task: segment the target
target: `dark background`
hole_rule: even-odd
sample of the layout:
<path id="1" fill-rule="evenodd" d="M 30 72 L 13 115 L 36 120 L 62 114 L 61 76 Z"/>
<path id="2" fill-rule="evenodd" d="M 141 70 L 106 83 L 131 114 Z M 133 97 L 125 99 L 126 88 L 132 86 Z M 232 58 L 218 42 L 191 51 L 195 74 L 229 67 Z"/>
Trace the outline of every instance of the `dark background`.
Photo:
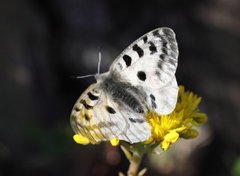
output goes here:
<path id="1" fill-rule="evenodd" d="M 143 165 L 148 167 L 147 175 L 221 176 L 240 175 L 240 52 L 240 0 L 156 0 L 148 1 L 134 0 L 130 1 L 116 0 L 110 1 L 94 0 L 21 0 L 0 0 L 0 6 L 0 168 L 0 176 L 25 175 L 54 175 L 93 176 L 117 175 L 117 171 L 126 171 L 128 162 L 118 148 L 113 148 L 107 144 L 83 146 L 75 144 L 72 138 L 73 133 L 70 126 L 69 117 L 73 105 L 80 94 L 90 84 L 94 82 L 94 78 L 80 79 L 74 79 L 70 76 L 75 76 L 96 73 L 99 48 L 102 52 L 102 71 L 107 71 L 109 66 L 120 52 L 138 37 L 155 28 L 165 26 L 173 28 L 176 33 L 180 52 L 178 69 L 176 74 L 179 84 L 185 85 L 187 89 L 204 97 L 200 109 L 208 114 L 209 120 L 201 134 L 207 134 L 201 143 L 192 148 L 191 153 L 181 162 L 175 161 L 170 169 L 157 169 L 151 165 L 151 157 L 144 157 Z M 177 157 L 185 155 L 182 151 L 173 153 Z M 161 165 L 170 166 L 167 161 Z M 187 147 L 187 143 L 183 142 L 183 146 Z"/>

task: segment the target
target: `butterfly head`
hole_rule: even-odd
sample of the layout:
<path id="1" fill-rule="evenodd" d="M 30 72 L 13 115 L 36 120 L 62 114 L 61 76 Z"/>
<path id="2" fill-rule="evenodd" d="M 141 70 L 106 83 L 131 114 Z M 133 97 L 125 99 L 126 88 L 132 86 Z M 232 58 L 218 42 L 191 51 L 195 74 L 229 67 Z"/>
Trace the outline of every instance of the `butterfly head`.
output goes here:
<path id="1" fill-rule="evenodd" d="M 95 74 L 94 76 L 98 84 L 99 83 L 100 83 L 104 80 L 109 76 L 109 72 L 106 72 L 101 74 L 99 73 Z"/>

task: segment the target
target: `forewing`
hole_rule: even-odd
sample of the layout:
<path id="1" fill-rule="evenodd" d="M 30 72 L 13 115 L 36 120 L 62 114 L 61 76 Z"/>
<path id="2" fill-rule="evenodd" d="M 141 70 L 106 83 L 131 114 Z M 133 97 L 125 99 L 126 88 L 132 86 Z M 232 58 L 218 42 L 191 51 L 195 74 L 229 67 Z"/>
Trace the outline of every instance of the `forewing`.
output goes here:
<path id="1" fill-rule="evenodd" d="M 178 59 L 178 48 L 175 36 L 175 34 L 172 29 L 168 28 L 158 28 L 144 35 L 134 42 L 121 53 L 113 63 L 110 68 L 110 72 L 117 74 L 121 79 L 132 84 L 134 86 L 141 86 L 147 89 L 153 89 L 160 88 L 166 85 L 170 81 L 171 81 L 176 71 Z"/>
<path id="2" fill-rule="evenodd" d="M 127 82 L 136 87 L 139 87 L 147 93 L 147 102 L 149 109 L 155 110 L 158 114 L 166 114 L 170 113 L 174 109 L 177 99 L 178 88 L 175 76 L 178 60 L 178 48 L 176 39 L 175 34 L 172 29 L 168 28 L 158 28 L 144 35 L 138 39 L 123 51 L 113 63 L 110 68 L 110 72 L 114 75 L 117 75 L 116 78 L 123 82 Z"/>
<path id="3" fill-rule="evenodd" d="M 75 133 L 80 134 L 86 137 L 93 143 L 95 143 L 106 140 L 110 140 L 116 138 L 127 141 L 131 143 L 144 141 L 150 137 L 150 129 L 149 125 L 144 118 L 143 114 L 137 114 L 121 107 L 113 101 L 111 97 L 103 90 L 97 87 L 97 84 L 93 84 L 82 94 L 75 104 L 71 116 L 71 123 L 73 130 L 74 128 Z"/>

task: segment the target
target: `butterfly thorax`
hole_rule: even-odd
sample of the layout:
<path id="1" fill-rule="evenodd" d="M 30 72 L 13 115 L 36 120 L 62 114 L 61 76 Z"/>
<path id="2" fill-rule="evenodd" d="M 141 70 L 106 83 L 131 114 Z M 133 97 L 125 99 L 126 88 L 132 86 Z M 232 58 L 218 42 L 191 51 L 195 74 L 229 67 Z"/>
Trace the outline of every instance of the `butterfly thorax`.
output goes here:
<path id="1" fill-rule="evenodd" d="M 134 111 L 138 113 L 145 113 L 147 110 L 145 103 L 144 105 L 143 103 L 146 98 L 146 94 L 142 91 L 140 87 L 135 87 L 128 83 L 120 81 L 121 79 L 118 75 L 111 73 L 107 75 L 105 75 L 102 77 L 102 81 L 100 85 L 104 91 L 106 91 L 107 94 L 111 96 L 111 97 L 119 106 L 120 107 L 129 108 Z"/>

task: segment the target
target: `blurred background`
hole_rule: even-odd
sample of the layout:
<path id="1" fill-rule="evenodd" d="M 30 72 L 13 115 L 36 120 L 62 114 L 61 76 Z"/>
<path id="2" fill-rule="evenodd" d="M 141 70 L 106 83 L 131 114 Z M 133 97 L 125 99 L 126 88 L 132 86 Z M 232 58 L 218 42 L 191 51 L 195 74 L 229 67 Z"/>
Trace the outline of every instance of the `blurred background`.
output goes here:
<path id="1" fill-rule="evenodd" d="M 105 176 L 117 175 L 118 171 L 127 171 L 128 162 L 119 148 L 114 148 L 107 144 L 83 146 L 76 144 L 72 139 L 73 132 L 70 126 L 69 117 L 73 105 L 82 92 L 90 84 L 95 82 L 94 78 L 76 79 L 71 77 L 96 73 L 99 48 L 102 52 L 102 72 L 108 70 L 109 66 L 121 51 L 136 39 L 145 33 L 155 28 L 164 26 L 171 27 L 176 33 L 180 52 L 178 69 L 176 74 L 179 84 L 185 85 L 186 89 L 194 92 L 202 96 L 201 110 L 207 113 L 209 117 L 208 123 L 202 128 L 198 138 L 178 143 L 168 152 L 157 155 L 145 157 L 142 164 L 148 168 L 147 175 L 152 176 L 160 175 L 165 176 L 240 176 L 240 0 L 154 0 L 150 1 L 136 0 L 128 1 L 94 0 L 21 0 L 0 0 L 0 165 L 0 176 L 31 175 L 40 176 L 44 175 Z"/>

